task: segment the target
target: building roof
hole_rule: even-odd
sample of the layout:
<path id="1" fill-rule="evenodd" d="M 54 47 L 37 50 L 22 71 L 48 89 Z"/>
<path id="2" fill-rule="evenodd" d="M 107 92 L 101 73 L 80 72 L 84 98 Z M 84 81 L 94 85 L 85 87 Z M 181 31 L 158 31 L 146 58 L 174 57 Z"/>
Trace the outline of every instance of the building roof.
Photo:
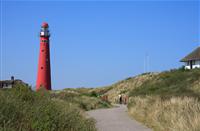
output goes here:
<path id="1" fill-rule="evenodd" d="M 186 56 L 182 59 L 181 58 L 181 62 L 185 62 L 193 60 L 200 60 L 200 47 L 197 48 L 192 52 Z"/>
<path id="2" fill-rule="evenodd" d="M 21 80 L 17 79 L 15 80 L 6 80 L 0 81 L 0 87 L 1 89 L 4 84 L 8 85 L 7 86 L 11 85 L 15 84 L 14 85 L 16 84 L 29 85 Z"/>

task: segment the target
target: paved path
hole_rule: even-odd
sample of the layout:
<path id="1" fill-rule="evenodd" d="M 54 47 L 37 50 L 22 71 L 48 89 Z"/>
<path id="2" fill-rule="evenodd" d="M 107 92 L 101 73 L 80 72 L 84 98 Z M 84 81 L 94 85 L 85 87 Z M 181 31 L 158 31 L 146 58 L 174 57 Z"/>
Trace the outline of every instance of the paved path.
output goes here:
<path id="1" fill-rule="evenodd" d="M 127 113 L 127 107 L 124 105 L 118 105 L 118 107 L 106 109 L 101 109 L 89 111 L 87 112 L 91 118 L 92 116 L 96 121 L 97 122 L 96 125 L 98 131 L 151 131 L 151 129 L 146 128 L 146 127 L 134 120 L 129 117 Z"/>

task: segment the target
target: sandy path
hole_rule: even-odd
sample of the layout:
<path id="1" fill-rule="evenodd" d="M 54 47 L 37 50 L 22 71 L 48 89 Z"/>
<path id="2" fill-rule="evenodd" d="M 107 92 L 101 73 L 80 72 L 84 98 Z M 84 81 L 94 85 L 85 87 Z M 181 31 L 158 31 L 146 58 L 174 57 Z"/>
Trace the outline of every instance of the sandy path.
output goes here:
<path id="1" fill-rule="evenodd" d="M 118 105 L 118 107 L 107 109 L 101 109 L 89 111 L 87 112 L 91 118 L 92 117 L 97 121 L 96 126 L 98 130 L 99 131 L 151 131 L 151 129 L 146 128 L 146 127 L 134 120 L 129 117 L 127 113 L 127 107 L 124 105 Z"/>

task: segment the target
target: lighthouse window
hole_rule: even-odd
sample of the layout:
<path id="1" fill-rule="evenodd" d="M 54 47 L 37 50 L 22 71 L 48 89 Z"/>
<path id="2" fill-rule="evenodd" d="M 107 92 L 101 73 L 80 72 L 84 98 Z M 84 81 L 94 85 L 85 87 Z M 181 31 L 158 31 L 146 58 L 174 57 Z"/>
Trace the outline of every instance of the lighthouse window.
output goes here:
<path id="1" fill-rule="evenodd" d="M 40 68 L 43 69 L 43 67 Z"/>
<path id="2" fill-rule="evenodd" d="M 47 40 L 41 40 L 41 42 L 47 43 L 49 41 Z"/>
<path id="3" fill-rule="evenodd" d="M 44 34 L 44 32 L 41 32 L 41 36 L 45 35 Z"/>
<path id="4" fill-rule="evenodd" d="M 44 52 L 44 50 L 41 51 Z"/>

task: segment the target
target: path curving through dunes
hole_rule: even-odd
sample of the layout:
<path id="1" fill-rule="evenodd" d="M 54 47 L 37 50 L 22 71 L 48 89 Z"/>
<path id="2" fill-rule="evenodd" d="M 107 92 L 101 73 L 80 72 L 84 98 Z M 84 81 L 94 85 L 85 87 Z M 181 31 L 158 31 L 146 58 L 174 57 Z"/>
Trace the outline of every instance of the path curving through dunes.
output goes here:
<path id="1" fill-rule="evenodd" d="M 100 109 L 89 111 L 86 113 L 91 117 L 93 117 L 96 121 L 97 122 L 96 125 L 98 131 L 151 131 L 151 129 L 149 129 L 140 123 L 130 118 L 127 113 L 127 107 L 124 105 L 117 105 L 116 107 L 107 109 Z"/>

